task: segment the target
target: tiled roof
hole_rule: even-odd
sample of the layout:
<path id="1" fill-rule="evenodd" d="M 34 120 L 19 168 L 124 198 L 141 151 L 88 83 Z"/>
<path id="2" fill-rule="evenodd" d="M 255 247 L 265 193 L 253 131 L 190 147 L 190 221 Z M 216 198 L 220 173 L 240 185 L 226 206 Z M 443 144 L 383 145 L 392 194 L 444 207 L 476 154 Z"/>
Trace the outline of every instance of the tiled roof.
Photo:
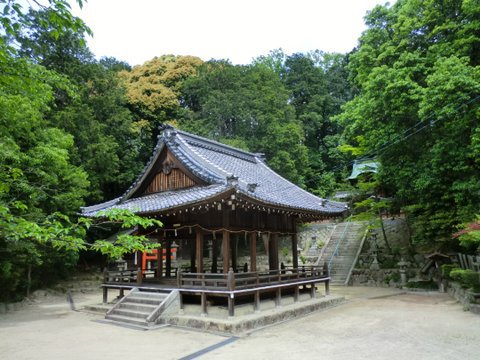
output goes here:
<path id="1" fill-rule="evenodd" d="M 229 190 L 229 186 L 219 184 L 201 187 L 193 187 L 185 189 L 173 191 L 168 191 L 146 195 L 141 197 L 128 199 L 120 202 L 120 198 L 116 199 L 116 203 L 108 202 L 106 206 L 100 207 L 97 205 L 83 208 L 83 216 L 93 216 L 99 211 L 111 208 L 124 209 L 140 214 L 146 214 L 173 209 L 182 206 L 186 206 L 207 200 Z"/>
<path id="2" fill-rule="evenodd" d="M 141 210 L 135 212 L 149 212 L 160 211 L 204 200 L 207 196 L 217 195 L 233 186 L 237 192 L 247 199 L 264 204 L 291 210 L 304 211 L 321 215 L 339 215 L 346 210 L 345 204 L 320 198 L 304 190 L 280 176 L 268 167 L 264 162 L 261 154 L 254 154 L 172 128 L 166 128 L 160 137 L 153 155 L 142 173 L 135 182 L 122 197 L 106 203 L 83 209 L 83 213 L 93 215 L 99 208 L 104 209 L 112 207 L 134 209 L 134 205 Z M 165 145 L 178 160 L 196 176 L 205 181 L 210 186 L 171 191 L 148 195 L 136 198 L 131 198 L 145 179 L 160 153 Z"/>

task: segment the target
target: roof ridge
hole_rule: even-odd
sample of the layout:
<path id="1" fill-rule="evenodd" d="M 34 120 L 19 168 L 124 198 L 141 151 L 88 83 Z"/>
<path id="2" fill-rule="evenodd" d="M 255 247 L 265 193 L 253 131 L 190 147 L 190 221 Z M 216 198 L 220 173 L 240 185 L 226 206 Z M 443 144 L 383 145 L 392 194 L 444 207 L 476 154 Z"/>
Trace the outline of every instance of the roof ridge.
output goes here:
<path id="1" fill-rule="evenodd" d="M 257 163 L 255 162 L 261 161 L 261 156 L 257 153 L 253 153 L 224 144 L 217 141 L 189 133 L 181 130 L 175 129 L 175 131 L 183 137 L 184 137 L 186 142 L 195 144 L 197 146 L 213 150 L 227 154 L 244 160 Z"/>

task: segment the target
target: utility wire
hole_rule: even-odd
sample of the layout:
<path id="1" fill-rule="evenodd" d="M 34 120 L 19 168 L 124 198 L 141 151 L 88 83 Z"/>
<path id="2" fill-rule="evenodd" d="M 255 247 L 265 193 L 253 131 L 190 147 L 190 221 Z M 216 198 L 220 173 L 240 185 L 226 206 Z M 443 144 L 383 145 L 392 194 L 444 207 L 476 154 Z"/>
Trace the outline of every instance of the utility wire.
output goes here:
<path id="1" fill-rule="evenodd" d="M 379 155 L 383 153 L 389 148 L 403 141 L 425 129 L 432 126 L 438 122 L 445 119 L 444 117 L 440 117 L 434 120 L 430 120 L 437 114 L 433 111 L 426 119 L 418 122 L 398 135 L 392 140 L 385 142 L 380 148 L 371 151 L 365 155 L 359 158 L 359 160 L 365 160 L 372 159 Z M 475 102 L 480 99 L 480 95 L 478 95 L 466 102 L 456 107 L 453 111 L 457 111 L 463 107 Z M 340 166 L 333 169 L 333 171 L 341 169 L 344 166 Z M 354 160 L 348 164 L 349 166 L 354 164 Z M 422 124 L 424 126 L 417 127 Z"/>

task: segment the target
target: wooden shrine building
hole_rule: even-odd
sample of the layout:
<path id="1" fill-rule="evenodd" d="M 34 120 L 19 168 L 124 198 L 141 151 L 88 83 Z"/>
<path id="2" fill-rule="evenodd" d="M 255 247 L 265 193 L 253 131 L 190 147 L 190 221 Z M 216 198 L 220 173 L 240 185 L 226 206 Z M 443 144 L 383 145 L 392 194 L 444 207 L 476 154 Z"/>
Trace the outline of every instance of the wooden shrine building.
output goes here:
<path id="1" fill-rule="evenodd" d="M 101 204 L 83 208 L 83 216 L 95 217 L 98 211 L 115 208 L 131 210 L 137 214 L 158 218 L 165 225 L 157 229 L 150 229 L 144 233 L 154 241 L 161 244 L 165 261 L 156 261 L 154 268 L 156 281 L 168 283 L 167 278 L 173 278 L 177 270 L 172 264 L 173 256 L 189 257 L 189 267 L 180 271 L 196 274 L 227 274 L 231 268 L 235 272 L 257 272 L 257 245 L 264 245 L 268 256 L 268 270 L 277 271 L 282 267 L 279 261 L 279 238 L 289 238 L 292 268 L 298 269 L 297 225 L 301 223 L 342 216 L 346 209 L 345 204 L 320 198 L 304 190 L 280 176 L 267 166 L 262 154 L 250 153 L 170 127 L 165 127 L 147 165 L 137 179 L 121 197 Z M 237 264 L 238 241 L 248 246 L 249 263 Z M 141 267 L 141 254 L 136 254 L 130 266 Z"/>

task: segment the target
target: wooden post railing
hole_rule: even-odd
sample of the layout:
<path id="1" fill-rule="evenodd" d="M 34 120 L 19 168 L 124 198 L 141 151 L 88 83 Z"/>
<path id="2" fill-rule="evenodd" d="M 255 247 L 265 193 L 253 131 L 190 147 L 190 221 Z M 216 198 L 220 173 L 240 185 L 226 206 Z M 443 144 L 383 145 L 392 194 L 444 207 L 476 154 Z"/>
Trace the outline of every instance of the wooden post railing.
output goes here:
<path id="1" fill-rule="evenodd" d="M 142 269 L 139 267 L 137 270 L 136 281 L 137 285 L 141 285 L 142 284 L 143 276 Z"/>
<path id="2" fill-rule="evenodd" d="M 229 291 L 234 291 L 235 289 L 235 275 L 233 269 L 234 268 L 230 268 L 228 273 L 227 276 L 227 287 Z M 228 313 L 230 317 L 234 317 L 234 303 L 235 301 L 233 292 L 231 292 L 228 297 Z"/>

